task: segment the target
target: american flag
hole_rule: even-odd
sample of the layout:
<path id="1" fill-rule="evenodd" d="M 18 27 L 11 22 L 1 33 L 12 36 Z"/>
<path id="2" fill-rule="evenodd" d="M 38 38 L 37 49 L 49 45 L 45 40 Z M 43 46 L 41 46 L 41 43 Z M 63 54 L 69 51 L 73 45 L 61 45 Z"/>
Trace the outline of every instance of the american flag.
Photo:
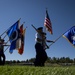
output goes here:
<path id="1" fill-rule="evenodd" d="M 52 30 L 52 26 L 48 13 L 46 9 L 46 13 L 44 25 L 48 31 L 52 34 L 53 34 Z"/>

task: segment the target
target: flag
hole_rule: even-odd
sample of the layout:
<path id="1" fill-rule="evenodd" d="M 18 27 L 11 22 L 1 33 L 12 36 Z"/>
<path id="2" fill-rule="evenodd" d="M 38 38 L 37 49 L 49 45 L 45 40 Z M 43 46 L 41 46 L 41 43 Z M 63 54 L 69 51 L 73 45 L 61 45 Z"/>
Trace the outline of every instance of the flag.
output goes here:
<path id="1" fill-rule="evenodd" d="M 73 27 L 68 30 L 68 31 L 63 34 L 63 38 L 64 36 L 74 47 L 75 45 L 75 26 L 73 26 Z"/>
<path id="2" fill-rule="evenodd" d="M 20 49 L 22 44 L 21 45 L 22 40 L 21 40 L 23 32 L 23 24 L 22 24 L 19 29 L 19 37 L 16 44 L 16 49 L 19 50 Z"/>
<path id="3" fill-rule="evenodd" d="M 24 37 L 25 31 L 26 29 L 23 30 L 23 25 L 20 26 L 20 30 L 21 42 L 21 46 L 18 50 L 19 55 L 20 54 L 23 54 L 24 50 Z"/>
<path id="4" fill-rule="evenodd" d="M 14 48 L 15 50 L 16 48 L 16 44 L 17 40 L 19 37 L 19 29 L 18 31 L 19 27 L 19 20 L 11 26 L 7 31 L 7 34 L 9 38 L 10 43 L 11 43 L 9 52 L 12 53 Z"/>
<path id="5" fill-rule="evenodd" d="M 48 11 L 46 9 L 46 13 L 44 25 L 48 31 L 52 34 L 53 34 L 52 30 L 52 26 L 51 21 L 48 14 Z"/>
<path id="6" fill-rule="evenodd" d="M 23 53 L 23 47 L 22 49 L 23 43 L 23 24 L 22 24 L 19 29 L 20 31 L 20 40 L 19 38 L 21 46 L 22 47 L 18 48 L 18 53 L 21 54 Z"/>

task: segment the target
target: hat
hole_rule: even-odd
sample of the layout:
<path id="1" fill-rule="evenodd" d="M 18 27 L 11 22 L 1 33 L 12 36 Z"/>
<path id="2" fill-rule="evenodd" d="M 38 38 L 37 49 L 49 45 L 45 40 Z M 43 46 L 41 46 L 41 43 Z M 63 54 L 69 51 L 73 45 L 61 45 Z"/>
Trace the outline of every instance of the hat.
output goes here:
<path id="1" fill-rule="evenodd" d="M 42 30 L 43 28 L 44 27 L 41 27 L 37 28 L 37 30 Z"/>

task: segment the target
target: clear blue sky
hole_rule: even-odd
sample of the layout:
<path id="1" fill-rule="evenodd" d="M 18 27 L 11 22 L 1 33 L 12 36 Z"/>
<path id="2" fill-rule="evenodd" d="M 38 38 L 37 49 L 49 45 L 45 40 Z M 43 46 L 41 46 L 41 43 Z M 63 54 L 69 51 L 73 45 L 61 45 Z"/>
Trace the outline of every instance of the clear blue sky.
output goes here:
<path id="1" fill-rule="evenodd" d="M 11 54 L 9 53 L 9 49 L 5 52 L 6 58 L 6 60 L 24 60 L 32 58 L 36 57 L 35 56 L 35 47 L 34 49 L 35 41 L 35 35 L 36 31 L 32 28 L 31 24 L 32 24 L 37 28 L 41 26 L 44 27 L 44 23 L 45 15 L 46 8 L 48 8 L 48 13 L 52 23 L 53 33 L 53 35 L 51 35 L 48 31 L 47 34 L 47 39 L 54 40 L 57 38 L 63 33 L 70 28 L 75 25 L 75 0 L 0 0 L 0 34 L 1 34 L 12 25 L 20 18 L 21 18 L 20 24 L 23 24 L 21 23 L 25 22 L 24 27 L 28 27 L 26 31 L 26 32 L 24 51 L 23 55 L 19 55 L 17 50 L 14 50 L 13 54 Z M 49 57 L 67 57 L 74 58 L 75 56 L 75 49 L 65 38 L 61 37 L 60 39 L 53 44 L 50 48 L 51 49 L 47 49 L 46 51 Z M 8 37 L 6 37 L 5 40 L 6 42 L 8 39 Z"/>

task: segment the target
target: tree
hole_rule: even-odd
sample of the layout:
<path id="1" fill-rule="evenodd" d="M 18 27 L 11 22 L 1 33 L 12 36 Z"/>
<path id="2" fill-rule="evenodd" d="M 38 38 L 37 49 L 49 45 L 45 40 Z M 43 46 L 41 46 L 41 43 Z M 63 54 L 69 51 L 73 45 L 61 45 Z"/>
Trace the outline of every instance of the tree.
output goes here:
<path id="1" fill-rule="evenodd" d="M 16 60 L 13 60 L 12 63 L 16 63 Z"/>
<path id="2" fill-rule="evenodd" d="M 16 63 L 20 63 L 19 59 L 18 61 L 17 59 Z"/>
<path id="3" fill-rule="evenodd" d="M 66 63 L 70 63 L 70 58 L 68 57 L 65 58 Z"/>
<path id="4" fill-rule="evenodd" d="M 65 63 L 65 57 L 61 57 L 60 59 L 60 63 Z"/>
<path id="5" fill-rule="evenodd" d="M 29 62 L 33 63 L 35 60 L 35 58 L 31 58 L 30 60 L 29 58 Z"/>

